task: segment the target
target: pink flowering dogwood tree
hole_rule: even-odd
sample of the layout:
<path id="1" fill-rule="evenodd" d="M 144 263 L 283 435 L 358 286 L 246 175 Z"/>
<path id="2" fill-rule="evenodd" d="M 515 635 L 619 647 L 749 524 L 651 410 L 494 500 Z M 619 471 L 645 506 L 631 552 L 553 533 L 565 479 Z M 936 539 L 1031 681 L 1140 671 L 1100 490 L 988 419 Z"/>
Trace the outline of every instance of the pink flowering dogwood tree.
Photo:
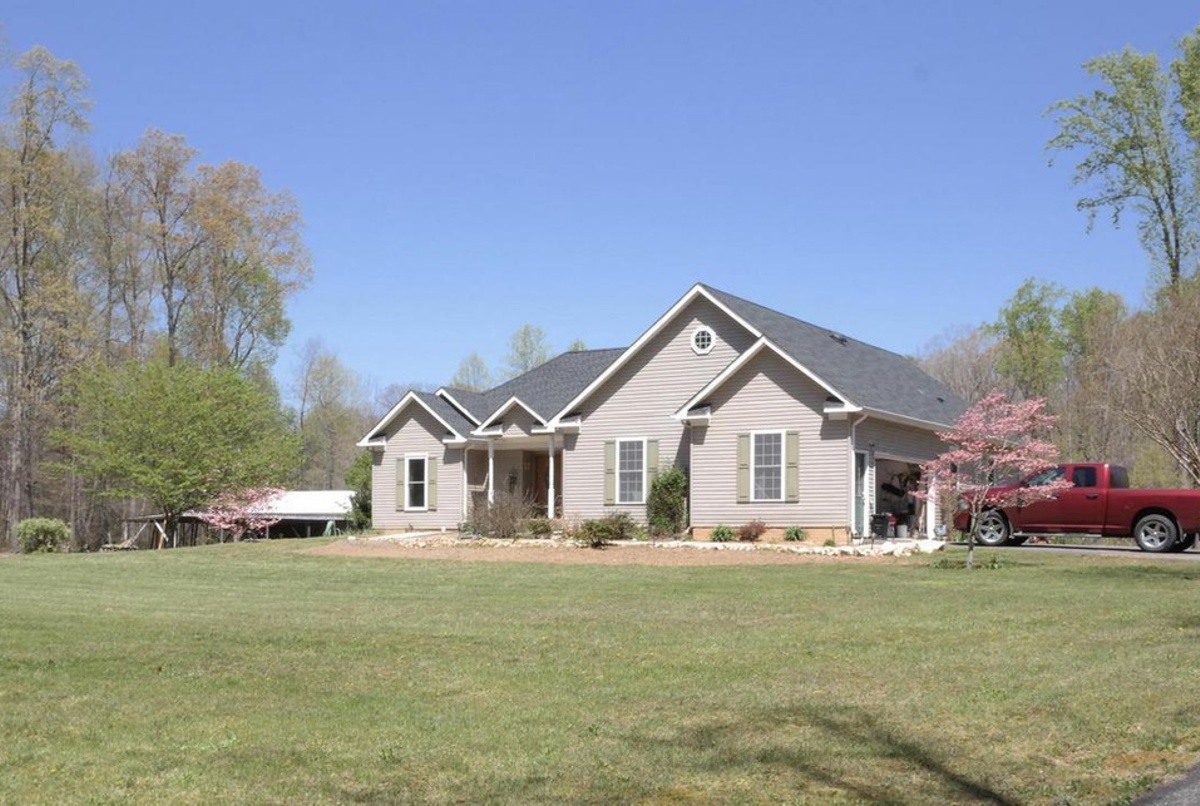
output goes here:
<path id="1" fill-rule="evenodd" d="M 1056 446 L 1043 437 L 1057 420 L 1045 411 L 1045 401 L 1042 397 L 1013 403 L 1003 392 L 995 391 L 978 401 L 957 419 L 952 429 L 937 435 L 951 448 L 922 466 L 922 489 L 916 495 L 928 499 L 932 485 L 951 498 L 958 510 L 969 513 L 967 567 L 973 567 L 973 552 L 977 533 L 983 529 L 999 530 L 996 534 L 1005 535 L 1008 526 L 1000 509 L 1056 497 L 1058 493 L 1072 486 L 1066 479 L 1050 473 L 1036 484 L 1018 485 L 1019 480 L 1054 466 L 1060 458 Z"/>
<path id="2" fill-rule="evenodd" d="M 247 534 L 260 532 L 279 522 L 280 518 L 269 513 L 269 503 L 285 491 L 279 488 L 261 487 L 254 487 L 224 492 L 205 509 L 197 513 L 198 517 L 210 526 L 232 534 L 234 542 L 238 541 Z"/>

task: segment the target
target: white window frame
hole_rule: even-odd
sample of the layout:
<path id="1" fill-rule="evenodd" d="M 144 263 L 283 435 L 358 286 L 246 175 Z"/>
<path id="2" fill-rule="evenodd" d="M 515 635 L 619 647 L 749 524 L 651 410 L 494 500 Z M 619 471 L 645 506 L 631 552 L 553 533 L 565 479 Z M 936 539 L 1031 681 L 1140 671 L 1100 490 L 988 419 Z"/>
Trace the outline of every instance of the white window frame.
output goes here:
<path id="1" fill-rule="evenodd" d="M 786 432 L 782 430 L 763 430 L 750 432 L 750 462 L 749 469 L 750 501 L 755 502 L 782 502 L 786 500 Z M 779 496 L 772 498 L 762 498 L 757 495 L 756 482 L 756 472 L 758 465 L 757 436 L 775 435 L 779 437 Z"/>
<path id="2" fill-rule="evenodd" d="M 624 438 L 615 440 L 615 448 L 614 465 L 616 490 L 615 491 L 615 501 L 617 505 L 644 505 L 646 500 L 647 488 L 648 440 L 644 438 Z M 622 476 L 621 461 L 621 445 L 634 443 L 640 444 L 642 448 L 641 487 L 642 494 L 640 500 L 623 500 L 621 481 Z"/>
<path id="3" fill-rule="evenodd" d="M 424 453 L 420 454 L 404 454 L 404 511 L 422 512 L 428 511 L 429 495 L 429 454 Z M 417 460 L 423 461 L 424 467 L 424 477 L 421 483 L 424 491 L 424 504 L 420 507 L 410 505 L 411 484 L 410 477 L 410 462 Z"/>
<path id="4" fill-rule="evenodd" d="M 710 353 L 715 345 L 716 341 L 715 333 L 712 328 L 705 325 L 699 325 L 693 331 L 691 335 L 691 348 L 694 353 L 698 355 L 706 355 Z M 709 343 L 707 348 L 701 348 L 697 343 L 697 338 L 702 333 L 707 333 L 709 338 Z"/>

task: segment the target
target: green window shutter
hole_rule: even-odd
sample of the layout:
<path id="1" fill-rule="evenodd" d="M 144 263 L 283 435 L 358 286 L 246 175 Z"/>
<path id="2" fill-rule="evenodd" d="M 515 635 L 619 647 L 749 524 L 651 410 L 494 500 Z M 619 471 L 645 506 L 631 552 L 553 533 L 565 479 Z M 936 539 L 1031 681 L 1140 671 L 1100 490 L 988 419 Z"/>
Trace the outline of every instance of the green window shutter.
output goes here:
<path id="1" fill-rule="evenodd" d="M 737 439 L 737 503 L 745 503 L 750 501 L 750 434 L 738 434 Z"/>
<path id="2" fill-rule="evenodd" d="M 396 511 L 403 511 L 405 502 L 406 464 L 405 459 L 403 457 L 396 459 L 395 488 L 395 507 Z"/>
<path id="3" fill-rule="evenodd" d="M 649 496 L 649 489 L 659 473 L 659 444 L 658 440 L 647 440 L 646 451 L 647 489 L 645 492 L 648 501 Z"/>
<path id="4" fill-rule="evenodd" d="M 791 503 L 799 502 L 799 481 L 798 474 L 799 452 L 799 433 L 795 431 L 787 431 L 785 435 L 785 501 Z"/>
<path id="5" fill-rule="evenodd" d="M 427 480 L 426 503 L 428 511 L 436 511 L 437 505 L 438 459 L 431 457 L 427 461 Z"/>
<path id="6" fill-rule="evenodd" d="M 604 443 L 604 505 L 615 505 L 616 493 L 616 444 L 614 440 L 609 440 Z"/>

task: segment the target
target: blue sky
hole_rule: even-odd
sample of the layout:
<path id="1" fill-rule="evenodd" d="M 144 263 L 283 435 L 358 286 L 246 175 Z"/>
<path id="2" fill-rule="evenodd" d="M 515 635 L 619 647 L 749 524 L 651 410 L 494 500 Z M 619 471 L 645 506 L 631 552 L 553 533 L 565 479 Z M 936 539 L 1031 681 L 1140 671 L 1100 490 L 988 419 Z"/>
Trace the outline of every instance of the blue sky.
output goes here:
<path id="1" fill-rule="evenodd" d="M 92 147 L 102 155 L 131 147 L 149 126 L 185 135 L 206 163 L 235 159 L 259 167 L 269 188 L 293 192 L 303 210 L 315 279 L 289 306 L 294 329 L 276 370 L 285 383 L 304 341 L 316 336 L 370 383 L 445 382 L 472 350 L 499 366 L 510 334 L 526 321 L 543 327 L 555 349 L 581 338 L 594 348 L 629 344 L 697 280 L 898 352 L 915 353 L 948 329 L 989 321 L 1026 276 L 1076 289 L 1098 285 L 1141 303 L 1149 274 L 1132 219 L 1116 231 L 1102 217 L 1090 235 L 1075 202 L 1070 159 L 1048 168 L 1044 146 L 1054 127 L 1042 114 L 1052 102 L 1092 89 L 1080 66 L 1088 58 L 1129 45 L 1170 59 L 1177 40 L 1200 23 L 1193 3 L 1098 0 L 905 2 L 606 2 L 177 2 L 5 0 L 0 19 L 10 52 L 40 44 L 77 63 L 92 82 Z"/>

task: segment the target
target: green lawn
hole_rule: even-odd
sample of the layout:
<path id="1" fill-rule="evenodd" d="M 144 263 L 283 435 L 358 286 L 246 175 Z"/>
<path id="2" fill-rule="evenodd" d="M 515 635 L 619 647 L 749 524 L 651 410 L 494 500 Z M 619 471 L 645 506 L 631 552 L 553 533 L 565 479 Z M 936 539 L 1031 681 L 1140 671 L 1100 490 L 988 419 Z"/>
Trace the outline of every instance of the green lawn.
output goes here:
<path id="1" fill-rule="evenodd" d="M 930 560 L 693 568 L 516 564 L 321 557 L 300 554 L 301 542 L 284 541 L 161 552 L 1 558 L 0 568 L 0 803 L 533 803 L 1122 804 L 1200 758 L 1200 693 L 1194 679 L 1200 660 L 1199 566 L 1153 559 L 1039 558 L 972 572 L 931 567 Z"/>

